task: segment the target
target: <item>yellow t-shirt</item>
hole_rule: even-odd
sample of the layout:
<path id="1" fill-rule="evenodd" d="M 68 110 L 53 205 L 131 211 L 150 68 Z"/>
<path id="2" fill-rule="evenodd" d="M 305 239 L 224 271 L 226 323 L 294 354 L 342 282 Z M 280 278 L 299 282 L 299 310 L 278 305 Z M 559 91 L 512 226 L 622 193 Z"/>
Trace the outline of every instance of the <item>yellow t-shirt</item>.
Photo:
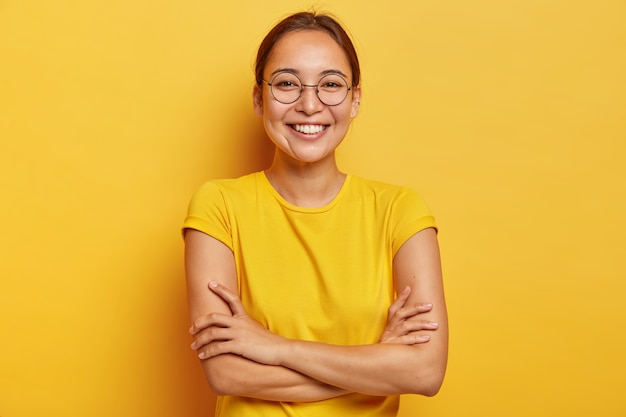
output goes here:
<path id="1" fill-rule="evenodd" d="M 203 185 L 192 198 L 183 227 L 200 230 L 221 241 L 233 251 L 236 263 L 240 296 L 248 314 L 273 332 L 289 338 L 343 345 L 373 344 L 377 342 L 384 328 L 388 308 L 394 298 L 392 267 L 393 256 L 407 239 L 421 230 L 435 226 L 434 219 L 422 198 L 410 189 L 364 179 L 348 175 L 341 190 L 332 202 L 322 208 L 301 208 L 286 202 L 273 188 L 262 171 L 236 179 L 211 181 Z M 218 397 L 217 417 L 265 416 L 269 417 L 304 416 L 345 417 L 351 415 L 385 417 L 397 416 L 399 396 L 379 397 L 351 394 L 329 400 L 307 403 L 285 403 L 230 396 Z"/>

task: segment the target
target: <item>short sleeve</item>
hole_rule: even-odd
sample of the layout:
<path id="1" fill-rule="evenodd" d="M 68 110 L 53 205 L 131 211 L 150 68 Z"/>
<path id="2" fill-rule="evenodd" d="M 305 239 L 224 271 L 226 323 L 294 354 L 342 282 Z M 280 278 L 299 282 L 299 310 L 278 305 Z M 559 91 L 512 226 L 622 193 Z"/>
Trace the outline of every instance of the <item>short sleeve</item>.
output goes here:
<path id="1" fill-rule="evenodd" d="M 392 206 L 391 221 L 392 241 L 392 250 L 394 256 L 403 244 L 412 236 L 422 230 L 429 228 L 437 228 L 434 217 L 424 199 L 418 193 L 411 189 L 406 187 L 401 187 Z"/>
<path id="2" fill-rule="evenodd" d="M 192 197 L 188 207 L 188 211 L 182 227 L 184 235 L 185 229 L 192 229 L 200 231 L 209 235 L 222 242 L 232 250 L 233 246 L 232 231 L 228 204 L 223 190 L 216 184 L 212 182 L 207 182 L 198 189 Z"/>

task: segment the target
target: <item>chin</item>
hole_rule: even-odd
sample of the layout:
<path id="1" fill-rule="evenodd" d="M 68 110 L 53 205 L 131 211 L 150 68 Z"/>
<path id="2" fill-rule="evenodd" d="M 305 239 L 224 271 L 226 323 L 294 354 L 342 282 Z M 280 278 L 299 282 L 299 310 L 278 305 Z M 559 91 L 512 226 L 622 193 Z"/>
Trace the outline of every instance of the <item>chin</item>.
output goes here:
<path id="1" fill-rule="evenodd" d="M 298 152 L 290 151 L 286 152 L 282 150 L 280 151 L 288 158 L 292 160 L 300 163 L 304 163 L 311 164 L 321 162 L 326 160 L 332 156 L 332 153 L 323 152 L 310 152 L 302 151 Z"/>

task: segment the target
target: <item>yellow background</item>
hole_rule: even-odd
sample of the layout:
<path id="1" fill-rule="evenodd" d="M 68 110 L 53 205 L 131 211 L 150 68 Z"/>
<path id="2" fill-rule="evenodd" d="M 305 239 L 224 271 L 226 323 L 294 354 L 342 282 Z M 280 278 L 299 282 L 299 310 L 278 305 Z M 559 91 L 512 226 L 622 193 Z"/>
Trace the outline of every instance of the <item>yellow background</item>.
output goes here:
<path id="1" fill-rule="evenodd" d="M 626 333 L 626 3 L 622 0 L 397 1 L 312 3 L 303 1 L 194 1 L 110 0 L 106 2 L 1 0 L 0 13 L 0 417 L 79 416 L 209 416 L 213 401 L 189 347 L 179 228 L 192 192 L 207 178 L 231 177 L 264 167 L 268 160 L 268 146 L 251 106 L 253 53 L 265 32 L 283 15 L 314 5 L 337 14 L 354 35 L 363 62 L 363 108 L 339 154 L 342 168 L 355 174 L 416 187 L 429 202 L 439 222 L 451 326 L 450 366 L 442 392 L 435 398 L 403 397 L 401 416 L 626 416 Z"/>

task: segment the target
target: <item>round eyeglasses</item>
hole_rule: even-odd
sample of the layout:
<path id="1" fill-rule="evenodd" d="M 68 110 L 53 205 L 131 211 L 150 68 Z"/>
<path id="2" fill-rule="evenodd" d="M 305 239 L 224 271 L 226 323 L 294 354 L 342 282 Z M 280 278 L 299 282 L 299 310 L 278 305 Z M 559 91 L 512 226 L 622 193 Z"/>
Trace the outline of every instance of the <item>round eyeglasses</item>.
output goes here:
<path id="1" fill-rule="evenodd" d="M 328 106 L 335 106 L 341 104 L 345 99 L 351 89 L 344 77 L 338 74 L 328 74 L 323 76 L 316 85 L 307 85 L 302 83 L 298 76 L 290 72 L 279 72 L 272 78 L 271 82 L 263 81 L 267 83 L 274 98 L 279 102 L 283 104 L 290 104 L 296 102 L 301 96 L 305 87 L 311 88 L 315 88 L 317 96 L 322 103 Z"/>

